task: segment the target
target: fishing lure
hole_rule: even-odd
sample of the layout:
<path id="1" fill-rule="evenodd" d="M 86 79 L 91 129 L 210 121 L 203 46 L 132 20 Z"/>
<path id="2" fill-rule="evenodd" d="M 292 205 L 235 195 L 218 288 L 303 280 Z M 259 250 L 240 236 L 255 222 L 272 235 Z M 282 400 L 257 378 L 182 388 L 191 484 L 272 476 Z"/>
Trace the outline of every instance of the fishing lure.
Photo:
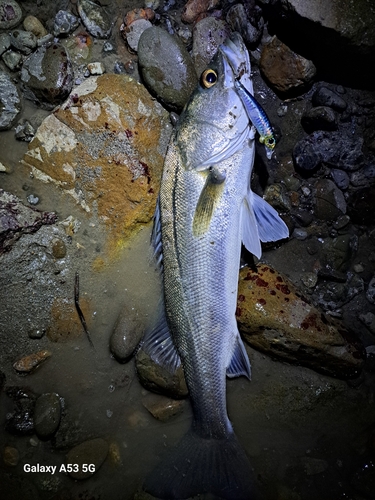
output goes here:
<path id="1" fill-rule="evenodd" d="M 276 142 L 273 133 L 272 127 L 264 110 L 261 106 L 239 80 L 235 80 L 235 86 L 246 110 L 248 116 L 258 132 L 260 137 L 258 141 L 265 145 L 267 157 L 271 158 Z"/>

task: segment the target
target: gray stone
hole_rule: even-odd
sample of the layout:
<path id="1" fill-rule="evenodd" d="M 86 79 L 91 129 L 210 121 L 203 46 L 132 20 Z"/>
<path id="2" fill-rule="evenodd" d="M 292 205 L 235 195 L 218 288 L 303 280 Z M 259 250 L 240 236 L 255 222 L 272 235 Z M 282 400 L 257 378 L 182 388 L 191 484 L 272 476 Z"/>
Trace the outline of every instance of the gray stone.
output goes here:
<path id="1" fill-rule="evenodd" d="M 12 28 L 18 25 L 22 18 L 22 11 L 20 7 L 16 1 L 12 0 L 0 0 L 0 30 L 7 30 Z"/>
<path id="2" fill-rule="evenodd" d="M 110 349 L 115 358 L 121 362 L 125 362 L 133 355 L 136 348 L 144 335 L 144 326 L 136 311 L 125 305 L 118 316 L 114 329 L 110 339 Z"/>
<path id="3" fill-rule="evenodd" d="M 21 79 L 37 100 L 51 107 L 63 101 L 69 94 L 72 89 L 74 76 L 73 67 L 66 49 L 61 44 L 54 44 L 48 47 L 44 46 L 39 48 L 25 60 L 21 73 Z"/>
<path id="4" fill-rule="evenodd" d="M 39 438 L 43 440 L 50 439 L 55 433 L 59 427 L 61 416 L 61 405 L 60 396 L 55 393 L 44 393 L 36 400 L 34 412 L 34 425 L 35 431 Z"/>
<path id="5" fill-rule="evenodd" d="M 1 33 L 0 36 L 0 56 L 7 50 L 10 48 L 10 38 L 8 34 L 6 33 Z"/>
<path id="6" fill-rule="evenodd" d="M 337 111 L 342 112 L 347 108 L 347 104 L 345 100 L 333 91 L 326 87 L 321 87 L 315 91 L 312 98 L 312 102 L 314 106 L 327 106 Z"/>
<path id="7" fill-rule="evenodd" d="M 18 124 L 15 129 L 15 135 L 16 139 L 27 142 L 31 141 L 35 134 L 35 130 L 31 123 L 27 120 L 22 121 L 24 122 Z"/>
<path id="8" fill-rule="evenodd" d="M 193 41 L 192 56 L 197 74 L 200 75 L 214 56 L 218 48 L 230 34 L 229 26 L 224 21 L 211 17 L 206 17 L 196 23 L 193 30 Z"/>
<path id="9" fill-rule="evenodd" d="M 123 36 L 125 36 L 128 45 L 132 52 L 138 52 L 138 46 L 139 40 L 143 32 L 147 29 L 153 27 L 150 21 L 146 19 L 135 19 L 131 24 L 127 26 L 123 32 Z"/>
<path id="10" fill-rule="evenodd" d="M 363 163 L 363 154 L 362 149 L 363 141 L 363 137 L 353 137 L 337 131 L 332 132 L 324 131 L 316 131 L 295 144 L 293 152 L 293 157 L 297 168 L 307 171 L 315 169 L 323 163 L 332 167 L 348 171 L 354 171 L 359 169 Z"/>
<path id="11" fill-rule="evenodd" d="M 152 394 L 148 394 L 142 401 L 143 406 L 150 412 L 152 416 L 158 420 L 165 422 L 169 420 L 173 417 L 183 412 L 184 401 L 170 399 L 160 395 Z"/>
<path id="12" fill-rule="evenodd" d="M 345 171 L 337 169 L 332 169 L 331 171 L 331 175 L 333 180 L 338 187 L 342 190 L 348 189 L 350 181 L 349 176 Z"/>
<path id="13" fill-rule="evenodd" d="M 63 10 L 59 10 L 56 15 L 54 20 L 53 33 L 56 36 L 67 36 L 76 29 L 79 25 L 79 19 L 70 12 Z"/>
<path id="14" fill-rule="evenodd" d="M 252 12 L 253 16 L 248 16 L 246 10 L 246 6 L 242 4 L 236 4 L 230 8 L 227 14 L 226 19 L 232 30 L 240 33 L 247 46 L 254 47 L 259 43 L 263 32 L 264 22 L 262 15 L 261 10 L 258 6 L 254 6 L 254 11 Z"/>
<path id="15" fill-rule="evenodd" d="M 112 24 L 110 19 L 107 13 L 104 8 L 97 4 L 88 0 L 78 0 L 78 11 L 83 23 L 87 29 L 94 37 L 101 38 L 108 38 L 111 32 Z"/>
<path id="16" fill-rule="evenodd" d="M 19 53 L 12 50 L 9 50 L 4 53 L 3 52 L 2 58 L 5 64 L 11 71 L 15 71 L 19 69 L 20 69 L 22 62 L 22 55 Z"/>
<path id="17" fill-rule="evenodd" d="M 335 112 L 331 108 L 324 106 L 319 106 L 311 109 L 302 116 L 301 122 L 305 130 L 310 133 L 316 130 L 337 130 L 337 120 Z"/>
<path id="18" fill-rule="evenodd" d="M 19 30 L 14 30 L 10 35 L 10 41 L 12 46 L 26 55 L 29 55 L 37 46 L 37 38 L 34 34 L 29 31 Z"/>
<path id="19" fill-rule="evenodd" d="M 178 109 L 182 109 L 197 84 L 197 78 L 193 63 L 183 43 L 176 37 L 170 35 L 162 29 L 157 27 L 152 27 L 143 32 L 140 38 L 138 46 L 138 54 L 139 64 L 144 81 L 149 90 L 168 106 Z"/>
<path id="20" fill-rule="evenodd" d="M 21 100 L 18 89 L 7 74 L 0 71 L 0 130 L 5 130 L 11 128 L 13 123 L 21 109 Z"/>

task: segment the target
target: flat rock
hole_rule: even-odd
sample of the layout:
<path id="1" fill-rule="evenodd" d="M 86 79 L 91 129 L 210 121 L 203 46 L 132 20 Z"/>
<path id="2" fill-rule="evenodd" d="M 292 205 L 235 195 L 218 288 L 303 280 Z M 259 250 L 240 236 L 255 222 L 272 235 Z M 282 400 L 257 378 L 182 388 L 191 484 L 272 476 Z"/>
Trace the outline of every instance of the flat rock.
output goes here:
<path id="1" fill-rule="evenodd" d="M 174 400 L 160 395 L 152 394 L 148 394 L 142 401 L 143 406 L 150 412 L 152 416 L 158 420 L 165 422 L 169 420 L 178 414 L 182 413 L 184 405 L 184 401 L 180 400 Z"/>
<path id="2" fill-rule="evenodd" d="M 110 19 L 105 9 L 96 3 L 89 0 L 78 0 L 78 12 L 81 18 L 83 23 L 88 31 L 95 37 L 102 38 L 108 38 L 111 32 L 112 24 Z"/>
<path id="3" fill-rule="evenodd" d="M 197 74 L 200 76 L 216 53 L 218 48 L 230 34 L 229 26 L 222 20 L 211 17 L 205 17 L 195 24 L 193 31 L 193 41 L 192 56 Z"/>
<path id="4" fill-rule="evenodd" d="M 259 264 L 255 270 L 245 267 L 240 271 L 238 305 L 236 314 L 240 332 L 251 346 L 272 356 L 305 366 L 328 375 L 345 379 L 357 377 L 363 367 L 365 358 L 365 351 L 359 340 L 339 323 L 330 319 L 307 301 L 294 286 L 291 282 L 267 265 Z"/>
<path id="5" fill-rule="evenodd" d="M 34 176 L 42 181 L 54 183 L 75 199 L 85 213 L 95 214 L 108 235 L 108 247 L 115 252 L 121 247 L 129 236 L 150 220 L 153 216 L 165 154 L 171 129 L 167 112 L 149 94 L 144 87 L 126 75 L 105 74 L 97 77 L 91 77 L 74 90 L 67 101 L 44 120 L 35 135 L 22 162 L 29 166 Z"/>
<path id="6" fill-rule="evenodd" d="M 0 190 L 0 254 L 4 252 L 10 250 L 11 246 L 24 234 L 28 234 L 36 232 L 42 226 L 56 223 L 56 214 L 48 212 L 42 212 L 24 205 L 19 198 L 1 189 Z"/>
<path id="7" fill-rule="evenodd" d="M 263 47 L 260 60 L 260 69 L 264 76 L 270 84 L 277 92 L 288 95 L 297 95 L 304 92 L 309 85 L 312 84 L 316 71 L 314 64 L 309 60 L 295 53 L 275 36 Z"/>

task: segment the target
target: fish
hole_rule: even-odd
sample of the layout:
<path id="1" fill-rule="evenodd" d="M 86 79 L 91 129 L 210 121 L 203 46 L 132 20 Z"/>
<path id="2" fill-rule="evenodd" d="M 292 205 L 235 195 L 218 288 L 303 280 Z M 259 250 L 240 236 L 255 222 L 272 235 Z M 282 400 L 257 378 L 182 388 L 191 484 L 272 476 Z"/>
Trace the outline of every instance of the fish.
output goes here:
<path id="1" fill-rule="evenodd" d="M 259 259 L 261 254 L 260 241 L 273 241 L 288 237 L 288 229 L 276 210 L 250 189 L 250 182 L 254 159 L 254 143 L 255 131 L 236 88 L 236 78 L 251 93 L 252 89 L 249 55 L 240 35 L 234 34 L 221 45 L 212 61 L 201 76 L 200 82 L 183 111 L 170 140 L 165 160 L 152 234 L 155 261 L 159 263 L 163 278 L 163 305 L 157 325 L 146 335 L 142 349 L 157 363 L 173 372 L 182 364 L 189 392 L 193 415 L 191 429 L 145 479 L 143 489 L 155 497 L 165 499 L 186 499 L 198 494 L 210 494 L 226 500 L 252 500 L 256 498 L 256 484 L 249 461 L 235 434 L 227 413 L 226 400 L 226 377 L 251 376 L 250 362 L 238 330 L 235 315 L 242 242 Z"/>
<path id="2" fill-rule="evenodd" d="M 259 142 L 265 145 L 267 158 L 270 159 L 276 144 L 271 124 L 266 113 L 260 104 L 256 100 L 251 93 L 238 79 L 235 82 L 236 89 L 242 101 L 248 116 L 259 134 Z"/>

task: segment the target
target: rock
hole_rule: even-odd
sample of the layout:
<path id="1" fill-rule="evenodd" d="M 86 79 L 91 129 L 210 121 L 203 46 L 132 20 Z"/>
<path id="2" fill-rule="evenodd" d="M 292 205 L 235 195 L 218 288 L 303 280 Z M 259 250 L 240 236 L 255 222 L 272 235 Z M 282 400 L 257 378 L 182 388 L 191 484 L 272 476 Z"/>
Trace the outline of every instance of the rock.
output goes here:
<path id="1" fill-rule="evenodd" d="M 140 19 L 144 19 L 150 21 L 152 21 L 155 17 L 155 12 L 150 8 L 136 8 L 132 10 L 127 12 L 124 18 L 124 28 L 127 27 L 133 22 Z M 121 33 L 122 31 L 122 26 L 120 29 Z"/>
<path id="2" fill-rule="evenodd" d="M 129 360 L 142 339 L 144 334 L 144 326 L 141 318 L 135 310 L 125 305 L 122 309 L 118 317 L 110 338 L 110 350 L 117 360 L 121 362 L 125 362 Z"/>
<path id="3" fill-rule="evenodd" d="M 56 15 L 54 20 L 53 31 L 54 36 L 61 37 L 67 36 L 75 30 L 79 25 L 79 19 L 74 15 L 71 12 L 63 10 L 59 10 Z"/>
<path id="4" fill-rule="evenodd" d="M 142 384 L 145 388 L 153 392 L 159 393 L 177 399 L 186 397 L 188 393 L 183 371 L 182 366 L 177 369 L 175 373 L 171 373 L 164 368 L 153 361 L 151 359 L 141 348 L 136 355 L 136 367 L 137 373 Z"/>
<path id="5" fill-rule="evenodd" d="M 26 55 L 28 55 L 36 48 L 37 44 L 37 39 L 35 35 L 29 31 L 20 30 L 16 30 L 10 33 L 10 41 L 12 46 Z"/>
<path id="6" fill-rule="evenodd" d="M 74 75 L 71 61 L 65 48 L 59 44 L 54 44 L 48 47 L 44 46 L 40 47 L 31 55 L 24 62 L 21 73 L 21 80 L 31 92 L 34 98 L 48 105 L 53 106 L 62 102 L 68 95 L 72 88 Z"/>
<path id="7" fill-rule="evenodd" d="M 332 280 L 332 282 L 327 281 L 326 283 L 318 284 L 314 294 L 318 297 L 318 305 L 327 311 L 332 311 L 335 313 L 341 314 L 340 308 L 351 301 L 356 296 L 364 291 L 364 282 L 362 278 L 352 273 L 348 273 L 348 278 L 344 273 L 334 270 L 328 269 L 324 269 L 324 275 L 319 269 L 318 276 L 328 280 Z"/>
<path id="8" fill-rule="evenodd" d="M 183 411 L 184 402 L 180 400 L 175 400 L 166 398 L 166 397 L 153 394 L 148 394 L 142 401 L 143 406 L 150 412 L 153 417 L 160 421 L 165 422 L 169 420 Z"/>
<path id="9" fill-rule="evenodd" d="M 41 38 L 47 35 L 48 33 L 39 19 L 34 16 L 30 15 L 29 15 L 24 19 L 23 24 L 23 26 L 26 31 L 30 32 L 36 36 L 34 37 Z"/>
<path id="10" fill-rule="evenodd" d="M 303 42 L 305 52 L 309 54 L 321 72 L 327 76 L 326 81 L 333 79 L 344 81 L 351 85 L 371 84 L 372 77 L 369 73 L 368 69 L 375 50 L 375 32 L 373 28 L 375 21 L 375 12 L 366 0 L 359 0 L 355 2 L 349 2 L 345 0 L 337 0 L 334 5 L 327 2 L 323 3 L 319 0 L 311 0 L 307 2 L 303 0 L 260 0 L 263 5 L 272 4 L 272 9 L 269 30 L 283 33 L 284 37 L 292 44 Z"/>
<path id="11" fill-rule="evenodd" d="M 87 64 L 87 68 L 91 75 L 101 75 L 105 73 L 105 68 L 103 63 L 101 62 L 95 62 Z"/>
<path id="12" fill-rule="evenodd" d="M 171 129 L 167 112 L 149 94 L 144 87 L 126 75 L 106 74 L 98 77 L 92 77 L 76 88 L 64 105 L 45 119 L 39 128 L 23 160 L 31 169 L 35 177 L 46 182 L 53 182 L 76 200 L 85 211 L 96 213 L 107 235 L 105 250 L 112 256 L 117 253 L 129 236 L 138 230 L 153 217 L 163 163 Z"/>
<path id="13" fill-rule="evenodd" d="M 263 47 L 260 60 L 260 66 L 261 72 L 275 90 L 283 94 L 292 95 L 302 94 L 306 89 L 311 84 L 316 73 L 316 69 L 312 61 L 308 60 L 292 51 L 288 46 L 283 43 L 275 36 Z"/>
<path id="14" fill-rule="evenodd" d="M 22 11 L 19 5 L 16 1 L 12 0 L 0 0 L 0 30 L 8 30 L 16 26 L 20 23 L 22 16 Z"/>
<path id="15" fill-rule="evenodd" d="M 345 100 L 333 91 L 328 88 L 323 86 L 315 91 L 312 97 L 312 102 L 314 106 L 320 106 L 329 107 L 339 112 L 343 111 L 347 108 L 347 104 Z"/>
<path id="16" fill-rule="evenodd" d="M 205 70 L 208 64 L 216 53 L 218 48 L 230 34 L 229 26 L 224 21 L 211 17 L 206 17 L 195 24 L 193 31 L 193 41 L 192 56 L 196 72 L 199 76 Z"/>
<path id="17" fill-rule="evenodd" d="M 346 172 L 338 169 L 331 169 L 331 175 L 333 180 L 339 189 L 344 190 L 346 190 L 349 186 L 350 181 L 349 176 Z"/>
<path id="18" fill-rule="evenodd" d="M 342 192 L 330 179 L 320 179 L 315 185 L 315 214 L 319 219 L 328 221 L 333 220 L 346 213 L 346 202 Z"/>
<path id="19" fill-rule="evenodd" d="M 28 120 L 23 120 L 22 122 L 18 123 L 15 129 L 15 136 L 17 140 L 25 141 L 26 142 L 30 142 L 34 136 L 35 132 L 34 128 Z"/>
<path id="20" fill-rule="evenodd" d="M 51 308 L 50 315 L 50 323 L 48 324 L 46 333 L 48 338 L 51 342 L 62 343 L 68 342 L 85 335 L 83 328 L 77 313 L 75 305 L 70 299 L 54 297 Z M 89 318 L 90 308 L 90 304 L 88 299 L 80 298 L 80 307 L 85 318 Z M 90 324 L 88 324 L 88 328 L 90 328 Z"/>
<path id="21" fill-rule="evenodd" d="M 0 36 L 0 56 L 7 50 L 10 48 L 10 38 L 9 34 L 5 33 L 1 33 Z"/>
<path id="22" fill-rule="evenodd" d="M 345 379 L 357 377 L 363 367 L 365 356 L 363 347 L 359 341 L 339 323 L 331 320 L 308 302 L 289 281 L 267 265 L 259 264 L 255 270 L 246 267 L 240 270 L 237 310 L 236 315 L 239 328 L 245 339 L 251 346 L 273 356 L 308 367 L 331 376 Z"/>
<path id="23" fill-rule="evenodd" d="M 306 132 L 310 133 L 316 130 L 336 130 L 338 126 L 335 112 L 331 108 L 324 106 L 319 106 L 311 109 L 302 116 L 301 121 L 302 125 L 306 131 Z"/>
<path id="24" fill-rule="evenodd" d="M 59 427 L 61 416 L 61 407 L 60 396 L 55 393 L 44 393 L 36 401 L 34 411 L 34 425 L 35 431 L 39 438 L 43 440 L 50 439 L 55 433 Z"/>
<path id="25" fill-rule="evenodd" d="M 137 53 L 138 49 L 139 40 L 143 32 L 147 29 L 153 27 L 150 21 L 146 19 L 140 18 L 135 20 L 128 26 L 122 31 L 122 36 L 125 38 L 128 45 L 132 52 Z"/>
<path id="26" fill-rule="evenodd" d="M 19 70 L 22 64 L 22 55 L 19 53 L 12 50 L 9 50 L 4 53 L 3 52 L 2 58 L 5 64 L 11 71 L 15 71 Z"/>
<path id="27" fill-rule="evenodd" d="M 0 254 L 10 249 L 14 242 L 24 234 L 34 233 L 43 225 L 49 225 L 57 222 L 55 213 L 43 212 L 27 207 L 16 197 L 0 189 Z"/>
<path id="28" fill-rule="evenodd" d="M 309 476 L 319 474 L 325 471 L 329 468 L 328 462 L 326 461 L 327 460 L 310 457 L 302 457 L 301 460 L 303 466 L 306 474 Z"/>
<path id="29" fill-rule="evenodd" d="M 24 374 L 28 374 L 38 367 L 47 359 L 53 354 L 47 350 L 43 350 L 26 356 L 25 356 L 13 363 L 13 368 L 19 373 Z"/>
<path id="30" fill-rule="evenodd" d="M 108 444 L 103 438 L 94 438 L 96 439 L 89 440 L 82 443 L 70 450 L 66 457 L 66 464 L 76 464 L 78 471 L 73 470 L 71 471 L 68 470 L 68 474 L 73 478 L 79 480 L 87 479 L 97 472 L 104 462 L 107 456 L 109 448 Z M 88 464 L 92 467 L 83 467 Z"/>
<path id="31" fill-rule="evenodd" d="M 370 312 L 369 312 L 365 314 L 360 314 L 359 317 L 360 321 L 367 327 L 372 334 L 375 334 L 375 314 Z M 368 300 L 372 303 L 375 303 L 375 281 L 373 277 L 369 285 L 369 289 L 367 290 L 370 290 L 369 296 L 370 300 Z M 370 285 L 371 283 L 371 287 L 370 289 Z"/>
<path id="32" fill-rule="evenodd" d="M 17 435 L 23 435 L 32 434 L 34 431 L 34 427 L 33 416 L 36 396 L 29 390 L 18 387 L 8 387 L 6 390 L 6 395 L 14 401 L 14 411 L 7 413 L 6 417 L 5 428 L 7 432 Z"/>
<path id="33" fill-rule="evenodd" d="M 252 10 L 248 13 L 248 3 L 244 4 L 236 4 L 229 8 L 226 16 L 226 20 L 231 27 L 232 31 L 240 33 L 246 45 L 251 48 L 255 48 L 258 44 L 263 34 L 264 21 L 262 17 L 262 12 L 259 6 L 254 5 Z"/>
<path id="34" fill-rule="evenodd" d="M 349 270 L 353 258 L 356 252 L 352 241 L 352 237 L 348 234 L 344 234 L 336 237 L 331 240 L 328 239 L 325 243 L 322 254 L 322 259 L 329 268 L 335 271 L 340 271 L 345 272 Z"/>
<path id="35" fill-rule="evenodd" d="M 13 467 L 17 465 L 20 457 L 18 449 L 11 446 L 5 446 L 3 453 L 3 460 L 5 465 L 7 466 L 11 466 Z"/>
<path id="36" fill-rule="evenodd" d="M 362 150 L 363 140 L 361 137 L 354 138 L 339 132 L 316 131 L 298 142 L 295 146 L 293 152 L 293 157 L 296 167 L 302 171 L 309 172 L 319 167 L 321 163 L 328 165 L 333 168 L 340 169 L 347 171 L 354 171 L 359 169 L 363 163 L 363 154 Z"/>
<path id="37" fill-rule="evenodd" d="M 83 23 L 88 31 L 95 37 L 100 38 L 108 38 L 110 35 L 112 27 L 112 24 L 110 19 L 104 8 L 97 4 L 89 0 L 78 0 L 78 12 L 81 18 Z"/>
<path id="38" fill-rule="evenodd" d="M 65 243 L 62 239 L 58 238 L 54 238 L 52 242 L 52 252 L 53 256 L 57 259 L 61 259 L 65 257 L 67 252 Z"/>
<path id="39" fill-rule="evenodd" d="M 8 75 L 0 71 L 0 131 L 5 130 L 11 128 L 12 125 L 21 109 L 21 99 L 17 88 Z"/>
<path id="40" fill-rule="evenodd" d="M 220 0 L 188 0 L 183 9 L 181 16 L 181 20 L 185 23 L 192 23 L 197 20 L 200 14 L 203 14 L 210 10 L 211 10 L 218 6 Z"/>
<path id="41" fill-rule="evenodd" d="M 186 103 L 198 82 L 193 63 L 183 43 L 176 37 L 170 35 L 162 29 L 157 27 L 152 27 L 143 32 L 139 41 L 138 48 L 138 54 L 139 64 L 144 81 L 149 90 L 168 106 L 181 110 Z"/>
<path id="42" fill-rule="evenodd" d="M 271 205 L 275 208 L 283 212 L 289 212 L 291 209 L 291 203 L 289 198 L 282 184 L 271 184 L 267 186 L 264 192 L 263 198 Z"/>

